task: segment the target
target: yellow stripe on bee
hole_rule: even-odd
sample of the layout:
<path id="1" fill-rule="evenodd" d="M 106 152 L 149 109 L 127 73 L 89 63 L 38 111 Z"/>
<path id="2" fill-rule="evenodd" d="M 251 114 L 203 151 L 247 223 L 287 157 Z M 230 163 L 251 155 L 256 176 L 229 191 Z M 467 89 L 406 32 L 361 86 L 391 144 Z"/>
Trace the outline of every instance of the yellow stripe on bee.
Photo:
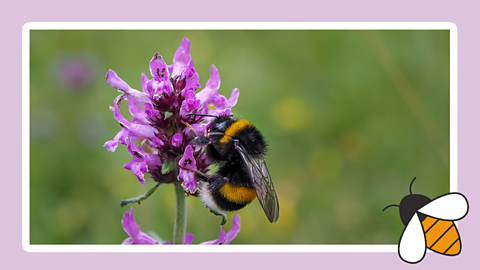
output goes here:
<path id="1" fill-rule="evenodd" d="M 235 136 L 238 132 L 246 127 L 249 127 L 253 125 L 248 122 L 248 121 L 242 119 L 235 122 L 230 126 L 229 126 L 225 132 L 224 136 L 221 138 L 220 143 L 226 144 L 227 143 L 231 140 L 233 136 Z"/>
<path id="2" fill-rule="evenodd" d="M 237 186 L 233 184 L 229 183 L 227 183 L 222 187 L 221 187 L 220 191 L 226 199 L 232 202 L 240 204 L 250 203 L 252 201 L 256 198 L 256 194 L 254 189 L 245 187 Z"/>

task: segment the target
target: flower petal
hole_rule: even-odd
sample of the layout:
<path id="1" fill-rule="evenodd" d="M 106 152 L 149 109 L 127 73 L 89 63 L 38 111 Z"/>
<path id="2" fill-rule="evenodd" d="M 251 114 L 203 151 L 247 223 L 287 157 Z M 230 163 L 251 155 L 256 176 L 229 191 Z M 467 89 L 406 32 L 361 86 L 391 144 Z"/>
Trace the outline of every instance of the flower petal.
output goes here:
<path id="1" fill-rule="evenodd" d="M 164 145 L 163 141 L 161 140 L 157 137 L 153 137 L 150 139 L 154 146 L 159 147 Z"/>
<path id="2" fill-rule="evenodd" d="M 124 213 L 124 217 L 122 220 L 122 225 L 125 231 L 131 237 L 129 237 L 122 242 L 122 245 L 133 244 L 158 244 L 158 242 L 154 239 L 141 231 L 134 218 L 133 213 L 133 207 L 132 209 L 131 207 L 130 212 L 126 212 Z"/>
<path id="3" fill-rule="evenodd" d="M 110 69 L 107 73 L 106 75 L 106 79 L 109 84 L 113 87 L 123 91 L 124 92 L 128 92 L 130 88 L 131 89 L 129 85 L 120 78 L 119 77 L 114 71 Z"/>
<path id="4" fill-rule="evenodd" d="M 226 236 L 225 232 L 223 228 L 223 226 L 221 226 L 221 229 L 220 234 L 218 239 L 204 242 L 203 242 L 198 245 L 215 245 L 224 244 L 226 240 Z"/>
<path id="5" fill-rule="evenodd" d="M 194 237 L 194 235 L 192 234 L 187 233 L 185 237 L 185 244 L 187 245 L 191 245 L 193 241 Z"/>
<path id="6" fill-rule="evenodd" d="M 195 95 L 194 90 L 187 90 L 185 93 L 185 99 L 182 103 L 180 110 L 180 114 L 183 118 L 187 118 L 187 116 L 186 115 L 191 113 L 195 110 L 199 108 L 201 101 L 197 99 Z"/>
<path id="7" fill-rule="evenodd" d="M 172 146 L 176 147 L 180 147 L 181 146 L 183 141 L 183 137 L 181 133 L 179 133 L 175 134 L 172 138 L 172 142 L 171 140 Z"/>
<path id="8" fill-rule="evenodd" d="M 193 149 L 191 145 L 187 145 L 182 158 L 179 162 L 179 165 L 185 168 L 193 170 L 197 170 L 196 163 L 196 161 L 193 155 Z M 196 186 L 196 181 L 193 172 L 180 168 L 179 171 L 178 179 L 182 180 L 184 183 L 186 188 L 191 191 L 195 190 Z"/>
<path id="9" fill-rule="evenodd" d="M 128 163 L 124 165 L 124 169 L 131 170 L 132 172 L 137 178 L 142 185 L 145 183 L 144 175 L 142 175 L 148 171 L 148 170 L 147 166 L 144 160 L 144 159 L 133 157 L 133 159 Z"/>
<path id="10" fill-rule="evenodd" d="M 226 237 L 225 244 L 229 244 L 236 236 L 239 233 L 240 229 L 240 219 L 238 214 L 235 214 L 234 218 L 233 219 L 232 226 L 230 230 L 226 235 Z"/>
<path id="11" fill-rule="evenodd" d="M 201 104 L 205 104 L 212 103 L 217 100 L 220 95 L 217 91 L 219 89 L 220 85 L 220 77 L 217 69 L 213 64 L 211 67 L 211 73 L 210 78 L 207 82 L 205 88 L 198 93 L 196 94 L 196 98 L 200 100 Z"/>
<path id="12" fill-rule="evenodd" d="M 231 108 L 236 105 L 239 95 L 239 91 L 236 87 L 232 92 L 230 98 L 227 100 L 224 96 L 220 95 L 219 96 L 215 102 L 215 107 L 218 109 L 222 109 Z"/>
<path id="13" fill-rule="evenodd" d="M 145 110 L 145 112 L 148 117 L 153 119 L 158 116 L 160 115 L 159 111 L 154 109 L 152 104 L 150 103 L 146 103 L 144 104 Z"/>
<path id="14" fill-rule="evenodd" d="M 117 134 L 112 141 L 107 141 L 104 145 L 107 149 L 107 151 L 113 152 L 115 151 L 117 147 L 119 142 L 125 145 L 127 145 L 126 141 L 128 134 L 128 129 L 124 128 L 122 128 Z"/>
<path id="15" fill-rule="evenodd" d="M 113 70 L 109 70 L 107 73 L 106 78 L 107 82 L 113 87 L 118 89 L 120 91 L 127 95 L 128 99 L 130 100 L 130 99 L 138 103 L 142 104 L 145 102 L 150 102 L 148 95 L 137 90 L 131 88 L 128 84 L 118 77 L 118 76 Z"/>
<path id="16" fill-rule="evenodd" d="M 157 51 L 152 58 L 149 65 L 151 74 L 153 78 L 157 79 L 159 81 L 164 81 L 169 79 L 169 73 L 166 65 L 162 57 Z"/>
<path id="17" fill-rule="evenodd" d="M 130 100 L 128 100 L 130 114 L 134 117 L 134 120 L 132 120 L 132 123 L 139 123 L 149 125 L 150 123 L 147 117 L 146 111 L 143 110 L 137 103 Z M 151 104 L 150 103 L 144 103 L 146 104 L 150 104 L 151 107 Z"/>
<path id="18" fill-rule="evenodd" d="M 142 83 L 142 91 L 147 94 L 150 94 L 148 93 L 147 84 L 149 80 L 147 76 L 142 71 L 141 85 Z"/>
<path id="19" fill-rule="evenodd" d="M 206 88 L 210 88 L 213 89 L 218 90 L 220 86 L 220 78 L 218 70 L 214 65 L 211 65 L 211 74 L 209 79 L 206 84 Z"/>
<path id="20" fill-rule="evenodd" d="M 130 210 L 130 212 L 125 212 L 122 220 L 122 224 L 123 228 L 127 234 L 133 238 L 137 237 L 141 231 L 139 227 L 134 219 L 133 212 L 133 206 Z"/>
<path id="21" fill-rule="evenodd" d="M 172 79 L 176 76 L 181 76 L 186 70 L 189 67 L 191 59 L 190 50 L 190 43 L 188 39 L 187 38 L 183 38 L 180 46 L 177 50 L 174 56 L 172 67 Z"/>

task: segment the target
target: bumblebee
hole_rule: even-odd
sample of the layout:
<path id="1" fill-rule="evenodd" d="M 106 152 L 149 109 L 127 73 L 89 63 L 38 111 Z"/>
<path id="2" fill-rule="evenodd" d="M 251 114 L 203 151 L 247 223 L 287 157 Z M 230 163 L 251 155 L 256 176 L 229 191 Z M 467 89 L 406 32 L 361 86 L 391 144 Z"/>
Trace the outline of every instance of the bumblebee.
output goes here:
<path id="1" fill-rule="evenodd" d="M 393 206 L 399 207 L 400 216 L 405 228 L 401 236 L 398 249 L 399 256 L 404 261 L 410 263 L 418 263 L 424 258 L 427 248 L 437 253 L 450 256 L 454 256 L 459 254 L 461 250 L 461 240 L 456 226 L 453 221 L 462 219 L 468 212 L 468 202 L 464 195 L 454 192 L 442 195 L 432 200 L 423 195 L 417 194 L 412 194 L 412 185 L 416 178 L 414 178 L 410 185 L 410 194 L 406 196 L 401 200 L 400 205 L 393 204 L 386 207 L 381 211 Z"/>
<path id="2" fill-rule="evenodd" d="M 221 212 L 228 211 L 235 211 L 243 208 L 257 197 L 268 219 L 272 224 L 279 219 L 279 206 L 277 196 L 264 159 L 267 147 L 265 139 L 258 129 L 246 120 L 236 120 L 231 115 L 221 116 L 192 114 L 198 116 L 206 116 L 215 117 L 204 135 L 197 136 L 190 126 L 190 130 L 196 138 L 192 141 L 194 145 L 203 146 L 208 158 L 212 163 L 218 165 L 218 170 L 212 177 L 197 171 L 193 171 L 196 178 L 208 183 L 200 186 L 199 195 L 206 206 L 213 210 Z"/>

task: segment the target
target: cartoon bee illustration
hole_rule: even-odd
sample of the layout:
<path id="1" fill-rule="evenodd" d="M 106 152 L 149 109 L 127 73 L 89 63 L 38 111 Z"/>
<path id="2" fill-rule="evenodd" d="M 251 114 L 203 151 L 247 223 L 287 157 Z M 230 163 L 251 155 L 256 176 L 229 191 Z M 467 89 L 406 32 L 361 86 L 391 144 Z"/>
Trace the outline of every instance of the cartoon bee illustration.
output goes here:
<path id="1" fill-rule="evenodd" d="M 264 159 L 267 145 L 263 136 L 257 128 L 244 119 L 238 120 L 234 119 L 232 115 L 218 116 L 202 114 L 189 114 L 195 116 L 216 117 L 211 123 L 205 135 L 198 136 L 188 123 L 182 122 L 190 128 L 191 136 L 195 137 L 193 144 L 205 148 L 207 156 L 212 163 L 220 165 L 218 171 L 212 176 L 204 174 L 198 171 L 191 170 L 198 179 L 207 183 L 200 186 L 200 196 L 207 207 L 219 212 L 228 211 L 235 211 L 243 208 L 257 198 L 261 205 L 268 220 L 273 223 L 279 219 L 279 206 L 276 193 Z"/>
<path id="2" fill-rule="evenodd" d="M 414 264 L 419 262 L 424 258 L 427 248 L 433 251 L 444 255 L 451 256 L 458 255 L 461 251 L 461 240 L 456 226 L 453 221 L 459 220 L 466 216 L 469 208 L 467 198 L 460 193 L 454 192 L 442 195 L 432 200 L 423 195 L 417 194 L 412 194 L 412 186 L 416 178 L 415 176 L 410 185 L 410 194 L 406 196 L 401 200 L 400 205 L 393 204 L 386 207 L 381 211 L 384 211 L 393 206 L 399 207 L 400 216 L 405 228 L 401 236 L 398 248 L 398 252 L 401 259 L 406 262 Z"/>

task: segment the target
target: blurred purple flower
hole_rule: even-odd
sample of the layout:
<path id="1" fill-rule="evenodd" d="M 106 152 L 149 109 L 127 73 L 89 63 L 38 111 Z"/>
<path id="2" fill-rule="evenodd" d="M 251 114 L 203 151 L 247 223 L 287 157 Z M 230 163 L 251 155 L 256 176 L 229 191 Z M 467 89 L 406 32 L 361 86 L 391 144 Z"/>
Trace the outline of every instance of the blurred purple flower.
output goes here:
<path id="1" fill-rule="evenodd" d="M 240 230 L 240 219 L 238 215 L 239 214 L 236 214 L 233 219 L 233 223 L 232 227 L 228 233 L 227 233 L 223 230 L 223 226 L 221 226 L 221 230 L 220 235 L 218 239 L 201 243 L 199 244 L 202 245 L 212 245 L 229 244 L 236 236 Z"/>
<path id="2" fill-rule="evenodd" d="M 202 135 L 207 129 L 213 118 L 208 117 L 189 115 L 196 113 L 218 115 L 231 114 L 231 108 L 236 104 L 239 94 L 238 89 L 234 89 L 228 100 L 217 92 L 220 85 L 220 77 L 217 69 L 212 64 L 210 77 L 205 88 L 196 94 L 196 90 L 201 87 L 190 53 L 190 43 L 188 39 L 184 38 L 176 52 L 171 65 L 167 65 L 159 53 L 155 53 L 149 65 L 151 80 L 142 72 L 141 77 L 142 91 L 134 90 L 112 70 L 108 71 L 106 77 L 107 82 L 121 93 L 110 108 L 114 112 L 114 117 L 120 124 L 122 128 L 113 139 L 104 144 L 108 151 L 113 152 L 117 149 L 118 143 L 125 144 L 133 159 L 123 167 L 131 170 L 141 183 L 145 182 L 143 174 L 148 172 L 156 182 L 165 183 L 170 183 L 172 178 L 167 176 L 175 171 L 170 164 L 176 160 L 181 160 L 177 165 L 206 173 L 210 163 L 200 151 L 194 151 L 191 145 L 193 138 L 188 126 L 192 127 L 197 135 Z M 184 186 L 191 191 L 195 191 L 197 184 L 192 172 L 180 169 L 178 179 L 184 182 Z M 129 121 L 123 117 L 120 111 L 121 101 L 128 101 L 129 113 L 133 116 L 133 120 Z M 214 110 L 209 110 L 209 105 L 214 106 Z"/>
<path id="3" fill-rule="evenodd" d="M 79 54 L 60 53 L 54 61 L 53 69 L 51 71 L 52 76 L 57 83 L 63 88 L 69 91 L 76 91 L 84 89 L 95 79 L 98 68 L 98 58 L 92 52 L 83 52 Z"/>
<path id="4" fill-rule="evenodd" d="M 144 244 L 145 245 L 158 244 L 158 242 L 154 239 L 141 231 L 134 218 L 133 213 L 133 207 L 132 209 L 131 207 L 130 212 L 125 212 L 122 221 L 122 225 L 125 231 L 129 236 L 129 237 L 125 239 L 122 243 L 122 245 Z"/>
<path id="5" fill-rule="evenodd" d="M 125 231 L 129 236 L 122 243 L 122 245 L 140 244 L 151 245 L 158 245 L 159 243 L 153 238 L 142 232 L 135 220 L 133 214 L 133 208 L 131 208 L 129 212 L 125 212 L 122 221 L 122 225 Z M 228 233 L 225 233 L 222 225 L 221 228 L 219 239 L 203 242 L 198 245 L 214 245 L 229 244 L 236 236 L 240 230 L 240 219 L 237 213 L 233 219 L 233 223 L 232 227 Z M 186 233 L 184 245 L 191 245 L 195 235 Z M 167 242 L 163 245 L 172 245 L 172 242 Z"/>
<path id="6" fill-rule="evenodd" d="M 223 226 L 221 226 L 220 235 L 218 239 L 213 240 L 200 243 L 198 244 L 201 245 L 228 245 L 236 236 L 239 233 L 240 229 L 240 219 L 238 215 L 239 214 L 236 214 L 233 219 L 233 223 L 232 227 L 228 233 L 225 233 Z M 183 244 L 188 245 L 192 244 L 194 238 L 194 234 L 186 234 L 185 243 Z M 172 245 L 172 242 L 166 242 L 168 243 L 164 243 L 164 245 Z"/>

